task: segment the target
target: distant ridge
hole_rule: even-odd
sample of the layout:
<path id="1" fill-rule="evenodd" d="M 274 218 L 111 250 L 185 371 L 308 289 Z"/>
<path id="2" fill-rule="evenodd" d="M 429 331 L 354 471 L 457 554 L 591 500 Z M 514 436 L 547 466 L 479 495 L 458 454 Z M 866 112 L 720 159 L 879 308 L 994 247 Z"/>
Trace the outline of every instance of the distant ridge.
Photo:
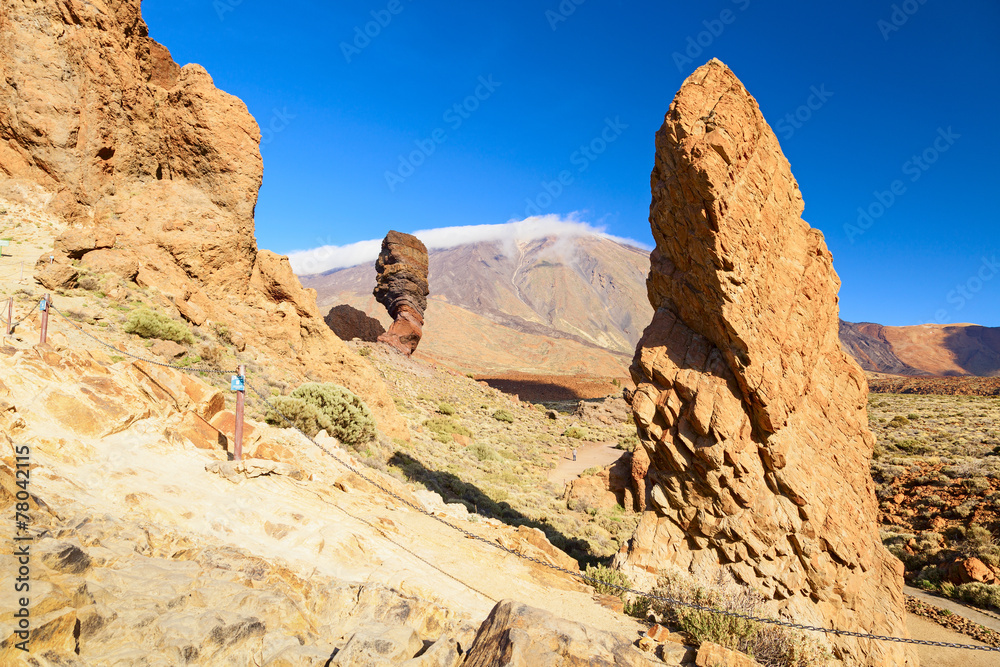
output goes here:
<path id="1" fill-rule="evenodd" d="M 648 252 L 602 236 L 551 237 L 519 243 L 485 241 L 430 251 L 430 292 L 426 327 L 419 354 L 469 373 L 525 372 L 625 377 L 637 342 L 654 315 L 646 294 L 646 278 L 650 269 Z M 1000 376 L 1000 327 L 959 324 L 888 327 L 876 323 L 840 321 L 841 346 L 867 371 L 904 376 Z M 371 295 L 376 280 L 373 263 L 302 277 L 303 285 L 317 290 L 319 306 L 325 315 L 333 306 L 346 304 L 388 327 L 391 321 Z"/>

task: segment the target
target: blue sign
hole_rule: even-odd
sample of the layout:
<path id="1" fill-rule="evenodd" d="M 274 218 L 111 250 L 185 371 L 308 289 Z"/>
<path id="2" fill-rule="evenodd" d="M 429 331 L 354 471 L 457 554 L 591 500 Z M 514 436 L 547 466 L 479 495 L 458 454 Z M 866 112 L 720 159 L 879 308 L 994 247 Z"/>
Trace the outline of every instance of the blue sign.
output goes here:
<path id="1" fill-rule="evenodd" d="M 234 375 L 231 379 L 231 390 L 241 392 L 245 390 L 245 381 L 244 377 Z"/>
<path id="2" fill-rule="evenodd" d="M 45 299 L 42 299 L 39 304 L 39 308 L 41 311 L 45 311 L 47 306 L 47 303 Z"/>

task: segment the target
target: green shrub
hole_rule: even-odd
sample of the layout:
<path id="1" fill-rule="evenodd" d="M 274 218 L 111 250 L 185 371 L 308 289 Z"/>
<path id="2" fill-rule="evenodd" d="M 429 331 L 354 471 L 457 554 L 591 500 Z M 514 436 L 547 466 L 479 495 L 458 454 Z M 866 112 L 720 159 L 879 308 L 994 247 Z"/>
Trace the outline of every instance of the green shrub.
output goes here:
<path id="1" fill-rule="evenodd" d="M 277 409 L 295 424 L 298 428 L 311 437 L 323 429 L 345 444 L 354 446 L 374 440 L 377 434 L 373 416 L 362 400 L 350 390 L 334 384 L 308 383 L 302 385 L 285 397 L 277 397 L 272 400 Z M 272 424 L 285 425 L 283 421 L 277 414 L 268 414 L 267 421 Z"/>
<path id="2" fill-rule="evenodd" d="M 372 352 L 371 348 L 367 347 L 361 347 L 357 352 L 359 356 L 366 357 L 370 356 Z"/>
<path id="3" fill-rule="evenodd" d="M 616 596 L 625 601 L 627 593 L 613 586 L 618 586 L 630 589 L 632 585 L 628 577 L 618 570 L 602 565 L 593 566 L 589 565 L 585 569 L 584 576 L 588 579 L 587 583 L 591 585 L 597 594 Z"/>
<path id="4" fill-rule="evenodd" d="M 180 343 L 193 343 L 194 339 L 191 333 L 185 325 L 157 312 L 144 308 L 140 308 L 131 312 L 123 329 L 128 333 L 132 333 L 144 338 L 155 338 L 174 341 Z"/>
<path id="5" fill-rule="evenodd" d="M 438 442 L 447 443 L 453 441 L 452 434 L 467 436 L 473 435 L 468 429 L 453 420 L 446 417 L 437 417 L 425 421 L 423 425 L 432 433 L 432 437 Z"/>
<path id="6" fill-rule="evenodd" d="M 493 418 L 498 421 L 509 423 L 513 423 L 514 419 L 513 415 L 508 411 L 503 409 L 499 409 L 492 414 Z"/>
<path id="7" fill-rule="evenodd" d="M 620 437 L 616 446 L 620 449 L 632 453 L 639 444 L 639 437 L 635 434 L 632 434 Z"/>
<path id="8" fill-rule="evenodd" d="M 480 443 L 474 443 L 466 449 L 475 456 L 479 461 L 498 460 L 499 456 L 495 450 L 488 445 Z"/>
<path id="9" fill-rule="evenodd" d="M 896 415 L 889 421 L 888 425 L 892 427 L 900 427 L 905 426 L 909 424 L 909 420 L 905 417 L 900 415 Z"/>
<path id="10" fill-rule="evenodd" d="M 581 474 L 582 477 L 592 476 L 595 475 L 601 471 L 600 467 L 595 466 L 584 470 Z"/>
<path id="11" fill-rule="evenodd" d="M 970 604 L 981 607 L 995 607 L 1000 608 L 1000 585 L 992 585 L 975 582 L 959 585 L 956 590 L 956 594 L 959 599 Z"/>
<path id="12" fill-rule="evenodd" d="M 438 405 L 438 412 L 442 414 L 450 416 L 455 415 L 457 411 L 455 407 L 448 403 L 443 402 Z"/>
<path id="13" fill-rule="evenodd" d="M 581 427 L 574 426 L 567 429 L 562 435 L 566 437 L 577 439 L 585 439 L 587 436 L 587 432 Z"/>

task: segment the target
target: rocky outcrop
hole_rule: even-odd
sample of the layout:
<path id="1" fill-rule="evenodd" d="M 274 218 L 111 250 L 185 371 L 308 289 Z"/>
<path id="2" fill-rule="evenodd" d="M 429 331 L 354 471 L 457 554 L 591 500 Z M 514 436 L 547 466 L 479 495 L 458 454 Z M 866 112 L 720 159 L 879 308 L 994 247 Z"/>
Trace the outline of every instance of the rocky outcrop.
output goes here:
<path id="1" fill-rule="evenodd" d="M 379 336 L 378 340 L 386 343 L 406 354 L 412 354 L 422 337 L 423 315 L 427 307 L 428 283 L 428 256 L 426 246 L 414 236 L 390 230 L 382 243 L 382 249 L 376 262 L 377 282 L 373 295 L 386 309 L 394 321 L 385 334 Z"/>
<path id="2" fill-rule="evenodd" d="M 672 564 L 697 572 L 721 566 L 771 600 L 772 612 L 797 622 L 877 634 L 905 636 L 902 567 L 881 545 L 877 529 L 877 507 L 869 466 L 875 440 L 867 427 L 865 375 L 842 350 L 838 338 L 837 276 L 821 233 L 802 221 L 803 201 L 788 163 L 754 99 L 726 66 L 714 59 L 684 81 L 657 135 L 650 219 L 655 242 L 647 284 L 649 300 L 656 311 L 637 348 L 631 371 L 637 387 L 631 405 L 642 443 L 632 463 L 647 510 L 618 565 L 640 573 Z M 899 645 L 845 637 L 830 637 L 835 654 L 848 665 L 908 665 L 916 663 L 915 653 Z"/>
<path id="3" fill-rule="evenodd" d="M 338 382 L 364 397 L 385 434 L 406 438 L 406 430 L 382 383 L 369 365 L 348 351 L 323 322 L 312 291 L 303 289 L 284 258 L 258 249 L 254 236 L 254 211 L 262 176 L 259 127 L 241 100 L 216 88 L 209 74 L 198 64 L 176 65 L 166 48 L 149 38 L 138 0 L 105 3 L 82 0 L 9 0 L 0 14 L 0 141 L 0 176 L 22 183 L 38 184 L 52 194 L 46 206 L 72 224 L 39 261 L 38 278 L 48 289 L 70 287 L 77 278 L 75 259 L 87 270 L 135 285 L 162 297 L 174 314 L 212 330 L 224 327 L 253 360 L 282 373 L 286 380 L 303 381 L 306 368 L 314 378 Z"/>
<path id="4" fill-rule="evenodd" d="M 347 304 L 340 304 L 330 309 L 324 319 L 326 323 L 341 340 L 348 341 L 358 339 L 368 342 L 376 342 L 379 336 L 383 335 L 386 331 L 381 322 L 362 311 Z"/>

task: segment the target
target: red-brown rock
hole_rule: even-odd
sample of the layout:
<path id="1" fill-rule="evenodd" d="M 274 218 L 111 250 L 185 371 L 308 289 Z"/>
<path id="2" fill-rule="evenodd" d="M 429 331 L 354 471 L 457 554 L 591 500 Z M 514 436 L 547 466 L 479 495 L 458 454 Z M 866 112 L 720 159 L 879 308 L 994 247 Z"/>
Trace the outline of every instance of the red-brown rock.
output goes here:
<path id="1" fill-rule="evenodd" d="M 382 243 L 382 249 L 376 262 L 377 284 L 373 292 L 377 300 L 385 307 L 394 321 L 386 333 L 379 336 L 378 340 L 386 343 L 406 354 L 412 354 L 422 337 L 423 316 L 427 303 L 426 298 L 429 292 L 428 279 L 428 257 L 426 248 L 422 242 L 414 236 L 390 230 Z"/>
<path id="2" fill-rule="evenodd" d="M 838 279 L 821 233 L 802 220 L 803 200 L 786 158 L 753 98 L 727 66 L 714 59 L 685 80 L 657 134 L 650 219 L 655 242 L 647 285 L 650 302 L 656 311 L 637 348 L 631 371 L 636 386 L 631 405 L 642 443 L 633 460 L 633 474 L 643 474 L 641 449 L 650 461 L 639 485 L 648 509 L 626 551 L 616 558 L 617 565 L 644 571 L 672 565 L 698 572 L 721 567 L 771 600 L 771 611 L 797 622 L 859 632 L 906 636 L 902 567 L 882 546 L 877 529 L 877 505 L 869 469 L 874 439 L 867 426 L 865 375 L 842 350 L 838 338 Z M 833 652 L 848 665 L 915 665 L 915 651 L 902 645 L 831 636 Z"/>

